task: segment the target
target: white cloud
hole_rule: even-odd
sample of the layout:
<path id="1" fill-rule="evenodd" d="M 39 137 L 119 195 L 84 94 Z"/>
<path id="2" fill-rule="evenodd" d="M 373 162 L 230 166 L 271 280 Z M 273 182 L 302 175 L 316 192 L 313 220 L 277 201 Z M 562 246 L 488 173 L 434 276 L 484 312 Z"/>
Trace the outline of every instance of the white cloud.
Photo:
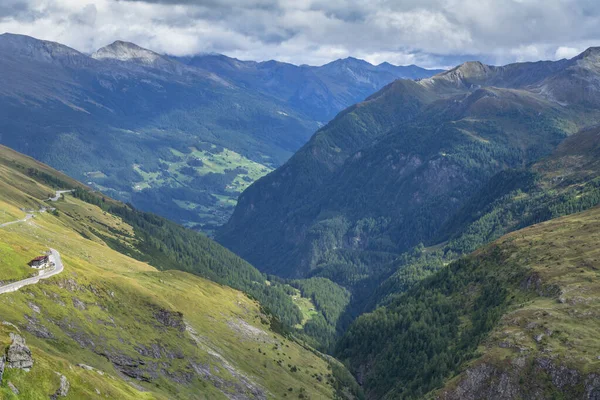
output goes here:
<path id="1" fill-rule="evenodd" d="M 128 40 L 157 51 L 181 56 L 203 52 L 218 52 L 245 59 L 276 59 L 297 63 L 322 64 L 339 57 L 352 56 L 363 58 L 375 63 L 387 61 L 399 64 L 416 63 L 426 66 L 449 65 L 462 60 L 479 58 L 491 63 L 570 57 L 586 47 L 600 42 L 600 2 L 593 0 L 351 0 L 136 0 L 0 0 L 0 31 L 28 34 L 40 38 L 58 41 L 89 53 L 117 39 Z"/>
<path id="2" fill-rule="evenodd" d="M 557 49 L 555 53 L 555 57 L 556 59 L 571 58 L 581 53 L 583 49 L 580 49 L 572 47 L 564 47 L 562 46 Z"/>

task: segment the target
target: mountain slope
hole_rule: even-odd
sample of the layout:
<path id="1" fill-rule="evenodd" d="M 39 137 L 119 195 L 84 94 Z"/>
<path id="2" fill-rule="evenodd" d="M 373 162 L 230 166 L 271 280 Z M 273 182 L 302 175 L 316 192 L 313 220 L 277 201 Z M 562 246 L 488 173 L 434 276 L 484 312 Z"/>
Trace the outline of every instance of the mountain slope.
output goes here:
<path id="1" fill-rule="evenodd" d="M 554 220 L 515 232 L 455 263 L 420 283 L 386 307 L 360 317 L 340 342 L 339 355 L 348 361 L 367 389 L 369 398 L 415 398 L 441 386 L 441 390 L 425 397 L 453 399 L 499 398 L 590 398 L 599 392 L 596 331 L 597 293 L 595 258 L 598 249 L 594 246 L 600 221 L 600 212 L 596 209 Z"/>
<path id="2" fill-rule="evenodd" d="M 170 269 L 169 256 L 151 261 L 165 272 L 132 258 L 141 240 L 161 242 L 150 231 L 127 223 L 127 217 L 118 216 L 70 195 L 50 204 L 43 201 L 56 187 L 77 189 L 82 197 L 83 186 L 41 164 L 1 146 L 0 151 L 0 170 L 2 189 L 0 193 L 1 223 L 22 218 L 24 213 L 20 208 L 36 210 L 51 206 L 57 210 L 44 212 L 30 211 L 35 217 L 27 221 L 0 228 L 0 264 L 4 283 L 30 275 L 32 269 L 25 263 L 51 246 L 60 253 L 64 266 L 61 274 L 11 293 L 0 294 L 3 322 L 0 326 L 0 341 L 4 347 L 12 344 L 8 333 L 24 337 L 34 363 L 29 372 L 19 368 L 5 368 L 0 389 L 3 398 L 13 398 L 12 385 L 26 398 L 45 398 L 61 390 L 70 398 L 143 398 L 150 399 L 183 398 L 282 398 L 291 392 L 309 398 L 333 398 L 336 390 L 345 390 L 336 377 L 344 369 L 331 359 L 327 360 L 271 328 L 279 325 L 256 302 L 240 292 L 185 272 Z M 207 268 L 222 272 L 229 268 L 245 268 L 237 258 L 206 238 L 206 245 L 197 251 L 196 274 Z M 116 207 L 120 204 L 104 197 L 102 203 Z M 149 225 L 155 224 L 156 217 L 145 215 Z"/>
<path id="3" fill-rule="evenodd" d="M 35 157 L 121 200 L 130 202 L 143 209 L 209 232 L 227 220 L 239 194 L 251 183 L 287 160 L 329 116 L 318 115 L 324 107 L 330 107 L 332 115 L 395 79 L 394 73 L 372 66 L 368 83 L 355 79 L 338 80 L 334 71 L 325 85 L 313 74 L 296 85 L 287 73 L 272 81 L 266 78 L 253 80 L 255 75 L 231 74 L 226 65 L 201 65 L 155 53 L 131 43 L 117 41 L 88 56 L 65 46 L 20 35 L 0 34 L 0 143 Z M 296 93 L 311 85 L 331 87 L 316 108 L 302 108 L 307 102 L 301 93 L 293 95 L 285 87 Z M 285 64 L 294 71 L 305 69 Z"/>
<path id="4" fill-rule="evenodd" d="M 232 217 L 216 237 L 220 242 L 265 270 L 286 276 L 331 275 L 346 268 L 349 272 L 364 264 L 376 269 L 373 260 L 386 253 L 392 256 L 421 243 L 436 244 L 445 223 L 491 178 L 505 169 L 522 168 L 549 154 L 565 137 L 598 121 L 597 103 L 557 100 L 558 90 L 549 90 L 554 81 L 568 72 L 576 79 L 583 79 L 593 72 L 594 52 L 569 60 L 492 67 L 474 62 L 417 82 L 397 81 L 367 101 L 345 111 L 319 132 L 283 166 L 255 183 L 242 194 Z"/>

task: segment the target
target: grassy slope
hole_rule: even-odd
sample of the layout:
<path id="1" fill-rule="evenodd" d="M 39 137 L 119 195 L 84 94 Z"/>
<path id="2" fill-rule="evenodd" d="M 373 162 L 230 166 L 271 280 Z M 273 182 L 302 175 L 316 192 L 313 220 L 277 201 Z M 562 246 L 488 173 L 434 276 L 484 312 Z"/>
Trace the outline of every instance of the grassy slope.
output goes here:
<path id="1" fill-rule="evenodd" d="M 365 385 L 368 398 L 405 398 L 438 397 L 450 399 L 511 398 L 585 398 L 585 392 L 596 393 L 600 387 L 594 379 L 600 372 L 600 344 L 597 340 L 599 306 L 598 297 L 598 233 L 600 229 L 600 209 L 594 209 L 549 221 L 510 234 L 443 269 L 397 297 L 388 304 L 358 318 L 338 345 L 338 354 L 349 362 L 353 370 Z"/>
<path id="2" fill-rule="evenodd" d="M 25 398 L 46 398 L 57 389 L 59 380 L 54 371 L 64 374 L 71 383 L 70 398 L 225 398 L 225 393 L 263 391 L 268 398 L 281 398 L 290 393 L 288 387 L 297 395 L 301 390 L 312 399 L 333 397 L 333 388 L 328 382 L 328 363 L 295 343 L 269 330 L 269 318 L 261 312 L 258 304 L 239 292 L 183 272 L 173 271 L 159 272 L 154 268 L 112 250 L 93 234 L 94 230 L 110 236 L 114 230 L 133 232 L 121 220 L 93 206 L 68 196 L 56 204 L 60 215 L 39 214 L 30 222 L 0 229 L 0 242 L 15 256 L 9 270 L 29 271 L 22 261 L 51 246 L 61 253 L 66 268 L 63 273 L 42 283 L 0 296 L 1 319 L 18 327 L 6 324 L 0 325 L 0 341 L 8 345 L 8 333 L 20 329 L 32 351 L 36 363 L 30 373 L 8 369 L 0 393 L 7 398 L 11 397 L 6 381 L 14 382 Z M 6 166 L 8 157 L 18 157 L 20 163 L 43 167 L 2 147 L 0 155 L 3 189 L 0 193 L 0 208 L 19 217 L 19 206 L 36 207 L 51 189 Z M 127 380 L 108 359 L 117 360 L 116 355 L 146 362 L 138 371 L 151 382 L 127 384 Z M 155 317 L 157 310 L 183 313 L 183 318 L 197 334 L 162 325 Z M 104 374 L 77 367 L 80 362 L 90 365 Z M 158 354 L 146 351 L 159 344 Z M 251 389 L 239 388 L 246 381 Z M 294 373 L 288 364 L 298 368 Z"/>
<path id="3" fill-rule="evenodd" d="M 190 227 L 196 227 L 207 233 L 211 233 L 211 227 L 220 225 L 226 222 L 236 204 L 239 194 L 253 182 L 272 171 L 271 167 L 251 160 L 232 150 L 204 143 L 205 146 L 212 147 L 210 151 L 194 148 L 190 148 L 190 153 L 186 154 L 171 148 L 175 161 L 160 160 L 166 168 L 164 170 L 144 171 L 144 165 L 133 164 L 134 171 L 140 176 L 141 180 L 133 185 L 133 190 L 139 192 L 147 189 L 174 188 L 194 187 L 197 192 L 194 196 L 179 196 L 186 199 L 175 199 L 171 200 L 180 208 L 193 212 L 194 221 L 180 220 Z M 220 183 L 208 181 L 204 184 L 201 178 L 210 174 L 224 175 Z M 102 181 L 102 177 L 96 182 L 92 179 L 93 185 L 102 190 L 108 189 L 97 183 Z M 202 166 L 190 166 L 191 162 L 201 160 Z M 156 212 L 161 212 L 159 207 Z"/>
<path id="4" fill-rule="evenodd" d="M 507 235 L 493 245 L 506 252 L 510 261 L 526 268 L 528 278 L 521 286 L 509 288 L 517 297 L 525 292 L 534 297 L 524 303 L 512 305 L 478 349 L 481 355 L 469 365 L 470 375 L 488 368 L 487 377 L 478 381 L 469 381 L 467 372 L 462 374 L 448 384 L 438 394 L 443 397 L 456 398 L 482 395 L 473 391 L 487 389 L 489 394 L 500 386 L 499 379 L 503 376 L 504 384 L 513 388 L 517 397 L 530 398 L 584 398 L 587 390 L 595 386 L 589 381 L 590 374 L 600 374 L 600 343 L 597 336 L 600 325 L 597 317 L 600 313 L 598 260 L 600 252 L 596 244 L 600 238 L 600 209 L 596 208 L 591 210 L 547 222 Z M 471 257 L 479 257 L 489 250 L 482 250 Z"/>

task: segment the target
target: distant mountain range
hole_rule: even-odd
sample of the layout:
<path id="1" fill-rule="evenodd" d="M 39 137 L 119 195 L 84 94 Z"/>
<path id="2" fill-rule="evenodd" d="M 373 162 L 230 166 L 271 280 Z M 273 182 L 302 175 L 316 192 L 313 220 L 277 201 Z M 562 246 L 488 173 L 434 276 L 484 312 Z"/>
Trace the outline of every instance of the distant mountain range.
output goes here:
<path id="1" fill-rule="evenodd" d="M 325 65 L 317 67 L 304 65 L 300 66 L 274 61 L 260 62 L 242 61 L 221 55 L 204 55 L 180 59 L 183 63 L 210 71 L 231 81 L 242 87 L 267 93 L 285 102 L 299 111 L 319 121 L 327 122 L 343 109 L 364 99 L 387 84 L 397 79 L 419 79 L 429 77 L 443 70 L 427 70 L 414 65 L 406 66 L 395 66 L 385 62 L 376 66 L 365 61 L 351 57 L 334 61 Z"/>
<path id="2" fill-rule="evenodd" d="M 90 56 L 60 44 L 19 35 L 5 34 L 0 36 L 0 142 L 39 159 L 114 196 L 183 223 L 208 229 L 226 221 L 239 193 L 252 182 L 287 160 L 310 136 L 316 129 L 344 108 L 360 100 L 396 78 L 418 78 L 438 72 L 414 67 L 395 67 L 388 64 L 377 66 L 355 59 L 339 60 L 322 67 L 300 67 L 273 61 L 261 63 L 244 62 L 221 56 L 202 56 L 180 59 L 159 54 L 130 43 L 118 41 L 97 51 Z"/>
<path id="3" fill-rule="evenodd" d="M 217 237 L 221 242 L 265 271 L 286 276 L 330 275 L 341 269 L 356 271 L 357 265 L 365 264 L 365 257 L 381 258 L 385 254 L 392 256 L 419 244 L 435 244 L 445 224 L 477 190 L 499 172 L 512 168 L 522 168 L 548 154 L 567 136 L 599 121 L 600 91 L 600 49 L 593 48 L 570 60 L 513 64 L 501 67 L 488 66 L 477 62 L 468 62 L 448 71 L 420 81 L 398 80 L 362 102 L 342 112 L 326 126 L 322 128 L 284 165 L 251 186 L 242 194 L 233 216 Z"/>

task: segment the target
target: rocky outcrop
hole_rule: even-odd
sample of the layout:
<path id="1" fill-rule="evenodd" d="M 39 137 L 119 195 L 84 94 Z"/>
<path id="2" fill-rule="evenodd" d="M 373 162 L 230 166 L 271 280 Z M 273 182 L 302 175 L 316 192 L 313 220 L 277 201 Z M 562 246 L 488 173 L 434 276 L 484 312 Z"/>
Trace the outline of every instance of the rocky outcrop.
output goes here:
<path id="1" fill-rule="evenodd" d="M 104 353 L 97 353 L 107 358 L 119 372 L 128 377 L 141 381 L 150 382 L 158 378 L 159 374 L 158 366 L 154 363 L 148 363 L 141 359 L 132 357 L 114 352 L 108 352 Z"/>
<path id="2" fill-rule="evenodd" d="M 171 311 L 165 309 L 159 308 L 155 310 L 154 315 L 155 319 L 163 326 L 177 329 L 179 332 L 183 332 L 186 330 L 182 312 Z"/>
<path id="3" fill-rule="evenodd" d="M 600 400 L 600 376 L 593 374 L 587 375 L 580 371 L 566 366 L 555 360 L 545 357 L 519 357 L 501 365 L 485 362 L 475 365 L 460 375 L 458 381 L 442 390 L 437 394 L 437 399 L 444 400 L 475 400 L 484 398 L 489 400 L 534 399 L 542 400 L 548 398 L 591 399 Z"/>
<path id="4" fill-rule="evenodd" d="M 34 361 L 30 350 L 27 346 L 23 337 L 19 335 L 14 333 L 9 333 L 12 340 L 12 344 L 8 347 L 6 358 L 6 367 L 11 368 L 17 368 L 22 369 L 29 371 L 32 366 L 33 368 Z"/>
<path id="5" fill-rule="evenodd" d="M 70 388 L 70 384 L 67 378 L 63 375 L 57 372 L 56 374 L 60 376 L 60 385 L 59 387 L 54 394 L 50 396 L 50 400 L 55 400 L 59 397 L 66 397 L 68 394 Z"/>
<path id="6" fill-rule="evenodd" d="M 82 310 L 82 311 L 87 309 L 86 304 L 78 298 L 77 297 L 73 297 L 72 300 L 73 306 L 77 309 Z"/>
<path id="7" fill-rule="evenodd" d="M 0 358 L 0 384 L 2 384 L 3 377 L 5 366 L 6 360 L 4 355 L 3 354 Z"/>
<path id="8" fill-rule="evenodd" d="M 37 337 L 45 339 L 51 339 L 55 336 L 41 323 L 39 319 L 34 316 L 25 315 L 25 319 L 27 322 L 27 324 L 23 326 L 24 329 Z"/>

